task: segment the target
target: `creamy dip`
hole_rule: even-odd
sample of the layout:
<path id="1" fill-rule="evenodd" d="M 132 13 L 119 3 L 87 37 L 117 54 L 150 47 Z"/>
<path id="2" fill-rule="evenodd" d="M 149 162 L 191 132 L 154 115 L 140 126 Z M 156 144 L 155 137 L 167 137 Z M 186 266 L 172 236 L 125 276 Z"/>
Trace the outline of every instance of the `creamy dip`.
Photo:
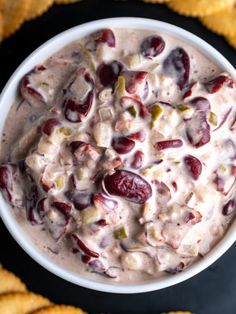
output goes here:
<path id="1" fill-rule="evenodd" d="M 224 235 L 235 214 L 236 148 L 235 142 L 236 120 L 236 86 L 230 76 L 195 49 L 177 39 L 151 31 L 127 29 L 105 29 L 70 44 L 52 56 L 23 77 L 19 89 L 19 97 L 12 106 L 7 119 L 1 143 L 0 162 L 0 187 L 5 197 L 12 206 L 17 219 L 36 246 L 59 265 L 78 273 L 123 282 L 140 281 L 162 276 L 166 273 L 174 274 L 183 270 L 209 252 Z"/>

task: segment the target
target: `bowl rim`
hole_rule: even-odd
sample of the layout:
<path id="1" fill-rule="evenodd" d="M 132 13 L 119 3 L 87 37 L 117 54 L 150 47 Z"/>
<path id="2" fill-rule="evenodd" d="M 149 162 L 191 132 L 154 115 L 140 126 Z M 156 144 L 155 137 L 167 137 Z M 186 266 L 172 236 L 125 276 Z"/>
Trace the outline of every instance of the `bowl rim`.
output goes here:
<path id="1" fill-rule="evenodd" d="M 4 103 L 7 104 L 8 98 L 14 99 L 16 94 L 20 78 L 37 64 L 71 42 L 102 28 L 125 28 L 146 29 L 160 32 L 171 36 L 185 42 L 205 55 L 227 72 L 236 80 L 236 71 L 226 58 L 214 48 L 203 40 L 195 35 L 177 26 L 164 22 L 146 18 L 126 17 L 117 17 L 115 18 L 101 19 L 78 25 L 60 33 L 47 41 L 34 51 L 19 65 L 6 84 L 0 96 L 0 136 L 2 135 L 3 127 L 7 114 L 11 106 L 12 102 L 4 107 Z M 205 269 L 213 263 L 229 249 L 236 240 L 236 219 L 232 224 L 224 236 L 212 250 L 203 258 L 192 265 L 181 273 L 172 276 L 141 282 L 129 284 L 108 282 L 98 282 L 81 275 L 72 272 L 58 265 L 37 249 L 27 236 L 15 218 L 11 209 L 0 192 L 0 215 L 5 225 L 10 233 L 16 241 L 27 254 L 43 267 L 59 277 L 77 285 L 87 288 L 104 292 L 126 294 L 146 292 L 162 289 L 182 282 L 192 277 Z"/>

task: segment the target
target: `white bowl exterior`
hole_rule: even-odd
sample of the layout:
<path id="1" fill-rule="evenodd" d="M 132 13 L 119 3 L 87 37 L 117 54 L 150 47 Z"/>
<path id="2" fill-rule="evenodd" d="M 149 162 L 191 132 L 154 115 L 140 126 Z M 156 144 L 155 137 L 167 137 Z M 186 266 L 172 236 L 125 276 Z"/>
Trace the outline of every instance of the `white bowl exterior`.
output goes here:
<path id="1" fill-rule="evenodd" d="M 198 37 L 180 28 L 164 22 L 141 18 L 126 17 L 124 18 L 113 18 L 94 21 L 74 27 L 52 38 L 33 52 L 17 69 L 11 77 L 2 92 L 0 99 L 0 137 L 1 137 L 6 117 L 18 91 L 19 82 L 25 73 L 29 72 L 34 66 L 41 63 L 53 54 L 68 44 L 99 29 L 106 28 L 130 28 L 155 30 L 161 33 L 170 35 L 178 39 L 186 42 L 197 49 L 206 56 L 213 62 L 230 74 L 236 82 L 236 71 L 232 65 L 214 48 Z M 199 273 L 210 265 L 226 252 L 236 239 L 236 221 L 234 221 L 224 237 L 206 256 L 181 273 L 164 277 L 160 279 L 155 279 L 140 283 L 130 283 L 96 282 L 90 279 L 65 269 L 57 265 L 35 247 L 14 217 L 12 210 L 0 193 L 0 214 L 4 223 L 13 237 L 24 250 L 36 261 L 45 268 L 58 276 L 75 284 L 88 288 L 101 291 L 115 293 L 136 293 L 152 291 L 168 287 L 181 282 Z"/>

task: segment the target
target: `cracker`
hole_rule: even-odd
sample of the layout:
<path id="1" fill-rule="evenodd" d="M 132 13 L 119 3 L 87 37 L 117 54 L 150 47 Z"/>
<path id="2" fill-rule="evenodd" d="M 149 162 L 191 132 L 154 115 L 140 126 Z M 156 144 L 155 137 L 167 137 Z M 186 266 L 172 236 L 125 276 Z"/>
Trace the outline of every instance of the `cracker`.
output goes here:
<path id="1" fill-rule="evenodd" d="M 50 305 L 50 301 L 42 296 L 31 293 L 23 292 L 17 292 L 15 293 L 9 293 L 0 295 L 0 313 L 3 314 L 27 314 L 31 312 L 46 306 Z"/>
<path id="2" fill-rule="evenodd" d="M 218 34 L 232 37 L 236 35 L 236 2 L 235 5 L 231 6 L 224 10 L 220 12 L 204 17 L 203 16 L 200 20 L 203 24 L 205 26 L 209 29 Z"/>
<path id="3" fill-rule="evenodd" d="M 144 2 L 149 3 L 165 3 L 171 1 L 169 0 L 143 0 Z M 175 0 L 171 0 L 173 1 Z"/>
<path id="4" fill-rule="evenodd" d="M 53 305 L 36 311 L 30 314 L 87 314 L 79 308 L 71 307 L 73 306 L 57 305 Z"/>
<path id="5" fill-rule="evenodd" d="M 184 0 L 176 0 L 168 3 L 167 2 L 168 7 L 180 14 L 182 14 L 188 16 L 199 17 L 209 15 L 219 11 L 223 10 L 234 3 L 234 0 L 188 0 L 182 1 Z"/>
<path id="6" fill-rule="evenodd" d="M 2 12 L 4 24 L 3 22 L 3 38 L 5 38 L 11 35 L 17 30 L 18 30 L 24 21 L 28 11 L 30 4 L 31 0 L 20 0 L 22 1 L 16 0 L 1 0 L 0 3 L 0 12 Z"/>
<path id="7" fill-rule="evenodd" d="M 0 13 L 0 43 L 3 37 L 3 16 L 1 12 Z"/>
<path id="8" fill-rule="evenodd" d="M 178 312 L 169 312 L 166 314 L 193 314 L 190 312 L 176 311 Z"/>
<path id="9" fill-rule="evenodd" d="M 78 2 L 81 0 L 55 0 L 53 1 L 57 4 L 68 4 Z"/>
<path id="10" fill-rule="evenodd" d="M 41 15 L 48 10 L 51 5 L 53 4 L 53 0 L 31 0 L 31 5 L 27 15 L 27 20 L 30 20 L 35 18 Z"/>
<path id="11" fill-rule="evenodd" d="M 236 35 L 231 37 L 229 36 L 227 36 L 226 39 L 229 44 L 234 48 L 236 49 Z"/>
<path id="12" fill-rule="evenodd" d="M 17 277 L 12 273 L 2 268 L 0 268 L 0 295 L 1 293 L 18 292 L 23 292 L 27 291 L 25 284 Z"/>

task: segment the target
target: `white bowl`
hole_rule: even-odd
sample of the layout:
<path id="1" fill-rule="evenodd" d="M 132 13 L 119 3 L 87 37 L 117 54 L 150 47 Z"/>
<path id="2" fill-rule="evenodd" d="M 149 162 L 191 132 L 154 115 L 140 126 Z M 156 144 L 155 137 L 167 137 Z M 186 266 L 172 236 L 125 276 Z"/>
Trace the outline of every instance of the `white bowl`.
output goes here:
<path id="1" fill-rule="evenodd" d="M 74 27 L 54 37 L 41 46 L 30 55 L 18 68 L 11 77 L 2 92 L 0 99 L 0 138 L 2 135 L 4 124 L 9 110 L 16 97 L 20 81 L 24 74 L 31 70 L 34 66 L 42 62 L 54 53 L 73 41 L 78 39 L 101 28 L 111 28 L 116 27 L 155 30 L 161 33 L 165 33 L 184 41 L 193 46 L 228 73 L 236 80 L 236 71 L 232 65 L 217 51 L 203 40 L 192 34 L 182 29 L 172 25 L 154 20 L 141 18 L 112 18 L 95 21 Z M 0 194 L 0 213 L 3 221 L 11 234 L 22 248 L 36 261 L 45 268 L 58 276 L 75 284 L 88 288 L 105 292 L 120 293 L 137 293 L 151 291 L 160 289 L 177 284 L 195 275 L 205 269 L 214 262 L 229 249 L 236 239 L 236 222 L 235 220 L 220 242 L 203 258 L 181 273 L 174 275 L 169 275 L 160 279 L 154 279 L 140 283 L 133 283 L 121 284 L 110 281 L 94 281 L 81 275 L 72 272 L 60 267 L 36 248 L 14 217 L 10 207 Z"/>

